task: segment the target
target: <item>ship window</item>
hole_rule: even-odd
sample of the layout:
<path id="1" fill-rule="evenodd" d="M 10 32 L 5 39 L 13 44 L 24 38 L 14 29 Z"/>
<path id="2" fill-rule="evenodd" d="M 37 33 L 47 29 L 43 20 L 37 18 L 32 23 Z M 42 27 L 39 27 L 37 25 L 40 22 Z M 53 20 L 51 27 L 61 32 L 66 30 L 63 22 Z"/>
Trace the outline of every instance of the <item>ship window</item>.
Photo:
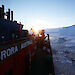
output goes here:
<path id="1" fill-rule="evenodd" d="M 2 39 L 4 39 L 4 36 L 2 36 Z"/>
<path id="2" fill-rule="evenodd" d="M 13 34 L 12 32 L 12 38 L 16 37 L 15 36 L 14 32 Z"/>
<path id="3" fill-rule="evenodd" d="M 16 35 L 16 38 L 18 38 L 18 35 Z"/>

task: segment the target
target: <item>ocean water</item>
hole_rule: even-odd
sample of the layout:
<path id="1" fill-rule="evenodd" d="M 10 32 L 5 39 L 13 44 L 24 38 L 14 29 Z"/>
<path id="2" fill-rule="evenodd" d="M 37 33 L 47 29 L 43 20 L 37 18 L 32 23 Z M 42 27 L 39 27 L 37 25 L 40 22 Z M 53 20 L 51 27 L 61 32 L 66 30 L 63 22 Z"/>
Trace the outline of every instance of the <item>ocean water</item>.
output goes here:
<path id="1" fill-rule="evenodd" d="M 66 75 L 75 75 L 75 61 L 73 61 L 75 58 L 75 36 L 66 36 L 62 35 L 64 36 L 59 35 L 59 33 L 49 33 L 50 35 L 50 40 L 52 48 L 53 54 L 53 59 L 55 67 L 55 71 L 56 75 L 63 75 L 61 74 Z"/>

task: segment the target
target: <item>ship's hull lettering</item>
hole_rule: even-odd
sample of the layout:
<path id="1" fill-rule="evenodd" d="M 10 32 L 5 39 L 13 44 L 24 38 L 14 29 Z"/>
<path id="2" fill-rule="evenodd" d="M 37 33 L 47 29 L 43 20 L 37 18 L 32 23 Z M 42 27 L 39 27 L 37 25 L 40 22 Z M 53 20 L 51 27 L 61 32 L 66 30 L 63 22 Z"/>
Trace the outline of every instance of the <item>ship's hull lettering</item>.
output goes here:
<path id="1" fill-rule="evenodd" d="M 1 59 L 2 61 L 5 57 L 6 59 L 6 50 L 2 50 L 4 51 L 1 51 Z"/>
<path id="2" fill-rule="evenodd" d="M 1 50 L 0 55 L 0 61 L 1 61 L 14 54 L 18 52 L 18 51 L 23 49 L 33 43 L 31 42 L 33 41 L 28 41 L 23 43 L 16 45 L 18 46 L 14 46 L 3 50 Z"/>
<path id="3" fill-rule="evenodd" d="M 9 48 L 6 50 L 2 50 L 1 53 L 0 59 L 2 60 L 6 59 L 6 57 L 10 56 L 15 53 L 18 52 L 18 47 L 16 46 L 14 47 Z"/>
<path id="4" fill-rule="evenodd" d="M 32 41 L 28 41 L 21 44 L 21 49 L 25 48 L 26 47 L 31 44 L 32 44 Z"/>

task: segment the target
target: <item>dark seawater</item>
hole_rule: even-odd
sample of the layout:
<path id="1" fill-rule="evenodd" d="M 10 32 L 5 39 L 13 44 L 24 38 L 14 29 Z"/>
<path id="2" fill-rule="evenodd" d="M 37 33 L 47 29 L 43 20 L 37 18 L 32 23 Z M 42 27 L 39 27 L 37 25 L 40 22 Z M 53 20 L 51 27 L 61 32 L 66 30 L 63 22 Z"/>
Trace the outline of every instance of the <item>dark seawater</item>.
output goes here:
<path id="1" fill-rule="evenodd" d="M 60 33 L 49 33 L 50 35 L 50 40 L 52 48 L 53 56 L 53 57 L 55 68 L 56 75 L 75 75 L 75 61 L 73 61 L 75 58 L 75 36 L 62 36 L 58 34 Z"/>

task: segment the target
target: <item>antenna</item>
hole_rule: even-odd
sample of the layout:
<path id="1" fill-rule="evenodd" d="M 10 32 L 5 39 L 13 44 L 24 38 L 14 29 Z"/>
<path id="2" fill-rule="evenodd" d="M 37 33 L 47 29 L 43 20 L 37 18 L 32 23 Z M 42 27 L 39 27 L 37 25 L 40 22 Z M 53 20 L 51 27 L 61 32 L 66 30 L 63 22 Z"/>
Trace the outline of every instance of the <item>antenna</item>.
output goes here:
<path id="1" fill-rule="evenodd" d="M 13 22 L 13 11 L 11 11 L 11 19 Z"/>
<path id="2" fill-rule="evenodd" d="M 10 10 L 9 8 L 7 13 L 6 11 L 7 15 L 7 19 L 10 20 Z"/>

